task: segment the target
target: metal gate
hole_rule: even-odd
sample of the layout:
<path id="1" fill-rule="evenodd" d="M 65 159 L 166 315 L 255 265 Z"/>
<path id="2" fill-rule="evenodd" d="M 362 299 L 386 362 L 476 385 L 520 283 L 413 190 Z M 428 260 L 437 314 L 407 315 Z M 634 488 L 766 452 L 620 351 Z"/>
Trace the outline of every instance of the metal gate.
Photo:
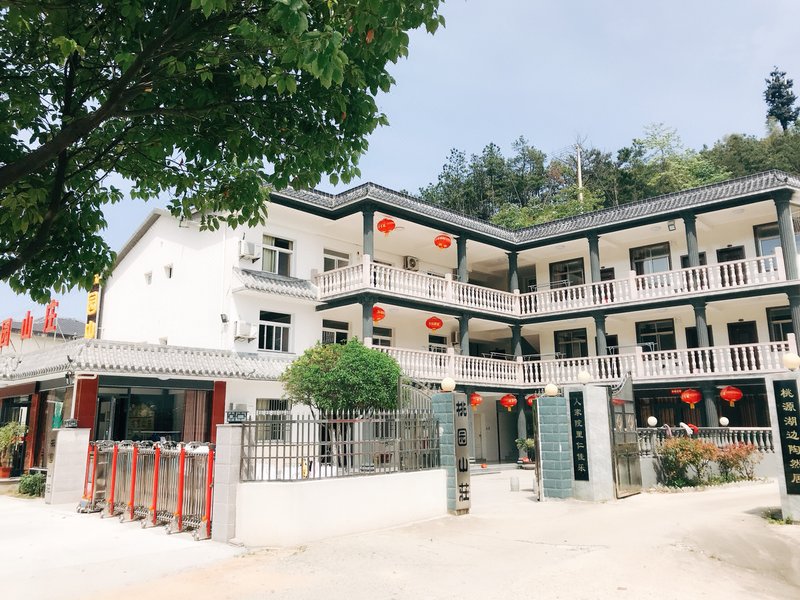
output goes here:
<path id="1" fill-rule="evenodd" d="M 617 499 L 640 493 L 642 488 L 642 479 L 638 443 L 634 402 L 633 387 L 629 374 L 618 389 L 611 390 L 609 402 L 610 406 L 610 424 L 616 493 Z"/>

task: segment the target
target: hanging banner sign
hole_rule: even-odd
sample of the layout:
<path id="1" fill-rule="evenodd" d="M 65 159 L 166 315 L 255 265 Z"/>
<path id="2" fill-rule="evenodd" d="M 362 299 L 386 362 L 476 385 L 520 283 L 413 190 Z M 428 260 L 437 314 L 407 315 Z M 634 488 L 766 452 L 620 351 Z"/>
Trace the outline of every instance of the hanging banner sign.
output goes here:
<path id="1" fill-rule="evenodd" d="M 97 336 L 97 326 L 100 304 L 100 279 L 99 275 L 95 275 L 92 287 L 87 298 L 87 314 L 84 337 L 86 339 L 95 339 Z"/>
<path id="2" fill-rule="evenodd" d="M 569 399 L 570 421 L 572 437 L 572 451 L 574 479 L 578 481 L 589 481 L 589 467 L 586 434 L 584 402 L 583 392 L 579 391 L 569 392 Z"/>
<path id="3" fill-rule="evenodd" d="M 470 472 L 468 438 L 468 421 L 469 417 L 468 402 L 464 396 L 453 394 L 454 404 L 455 459 L 456 463 L 456 496 L 455 509 L 457 513 L 468 511 L 471 505 Z"/>
<path id="4" fill-rule="evenodd" d="M 797 384 L 796 380 L 775 380 L 773 384 L 775 396 L 779 434 L 779 441 L 782 452 L 787 494 L 800 494 L 800 407 Z"/>

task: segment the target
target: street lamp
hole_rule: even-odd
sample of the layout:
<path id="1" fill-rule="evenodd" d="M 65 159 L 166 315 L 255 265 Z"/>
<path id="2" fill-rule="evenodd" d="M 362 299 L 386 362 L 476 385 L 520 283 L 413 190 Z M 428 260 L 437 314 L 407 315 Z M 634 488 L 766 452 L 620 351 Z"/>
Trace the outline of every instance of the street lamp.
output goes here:
<path id="1" fill-rule="evenodd" d="M 549 397 L 557 396 L 559 392 L 558 386 L 553 383 L 548 383 L 544 388 L 544 392 L 546 396 L 551 396 Z"/>
<path id="2" fill-rule="evenodd" d="M 729 420 L 727 417 L 723 416 L 721 418 L 720 416 L 719 422 L 720 426 L 725 427 L 727 427 L 729 424 Z"/>
<path id="3" fill-rule="evenodd" d="M 440 386 L 443 392 L 451 392 L 456 388 L 456 383 L 454 379 L 450 377 L 445 377 L 441 382 Z"/>
<path id="4" fill-rule="evenodd" d="M 656 426 L 658 422 L 657 418 L 655 416 L 652 416 L 648 417 L 647 422 L 649 427 L 656 427 Z"/>
<path id="5" fill-rule="evenodd" d="M 794 371 L 800 368 L 800 357 L 797 353 L 793 352 L 787 352 L 782 355 L 782 361 L 784 366 L 791 371 Z"/>
<path id="6" fill-rule="evenodd" d="M 581 370 L 577 375 L 578 382 L 583 385 L 587 385 L 592 379 L 591 374 L 585 370 Z"/>

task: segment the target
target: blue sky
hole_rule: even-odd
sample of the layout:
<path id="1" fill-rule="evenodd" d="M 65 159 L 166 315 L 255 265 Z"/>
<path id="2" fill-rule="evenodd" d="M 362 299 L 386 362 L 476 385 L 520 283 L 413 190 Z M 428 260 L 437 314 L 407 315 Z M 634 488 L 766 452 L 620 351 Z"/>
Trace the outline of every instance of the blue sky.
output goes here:
<path id="1" fill-rule="evenodd" d="M 448 26 L 432 37 L 420 31 L 411 35 L 410 57 L 391 68 L 398 84 L 378 101 L 392 123 L 371 136 L 369 152 L 360 160 L 364 180 L 413 192 L 436 179 L 451 147 L 477 154 L 490 141 L 507 151 L 520 134 L 548 154 L 560 154 L 580 137 L 586 144 L 613 152 L 641 135 L 645 125 L 660 122 L 677 129 L 686 146 L 698 149 L 732 132 L 762 135 L 765 130 L 764 80 L 775 64 L 798 81 L 795 91 L 800 95 L 800 39 L 795 28 L 800 20 L 800 2 L 789 0 L 675 0 L 669 1 L 611 0 L 448 0 L 442 7 Z M 106 238 L 114 249 L 120 248 L 151 209 L 165 203 L 158 200 L 147 203 L 128 201 L 108 208 Z M 42 307 L 0 285 L 0 317 L 21 318 L 29 308 L 37 317 L 45 314 Z M 85 292 L 54 295 L 61 303 L 59 315 L 84 318 Z"/>

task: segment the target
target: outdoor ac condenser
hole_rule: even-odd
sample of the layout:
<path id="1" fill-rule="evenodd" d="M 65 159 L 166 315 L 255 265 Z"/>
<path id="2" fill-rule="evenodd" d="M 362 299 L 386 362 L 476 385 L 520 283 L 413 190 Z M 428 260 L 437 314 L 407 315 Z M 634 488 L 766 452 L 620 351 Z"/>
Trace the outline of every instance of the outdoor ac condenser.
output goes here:
<path id="1" fill-rule="evenodd" d="M 244 240 L 239 240 L 239 252 L 240 258 L 243 258 L 252 260 L 256 260 L 258 257 L 255 243 Z"/>
<path id="2" fill-rule="evenodd" d="M 237 321 L 235 325 L 235 339 L 240 339 L 251 340 L 257 337 L 257 326 L 248 322 L 241 321 Z"/>
<path id="3" fill-rule="evenodd" d="M 412 256 L 404 256 L 404 269 L 411 271 L 419 271 L 419 258 Z"/>

